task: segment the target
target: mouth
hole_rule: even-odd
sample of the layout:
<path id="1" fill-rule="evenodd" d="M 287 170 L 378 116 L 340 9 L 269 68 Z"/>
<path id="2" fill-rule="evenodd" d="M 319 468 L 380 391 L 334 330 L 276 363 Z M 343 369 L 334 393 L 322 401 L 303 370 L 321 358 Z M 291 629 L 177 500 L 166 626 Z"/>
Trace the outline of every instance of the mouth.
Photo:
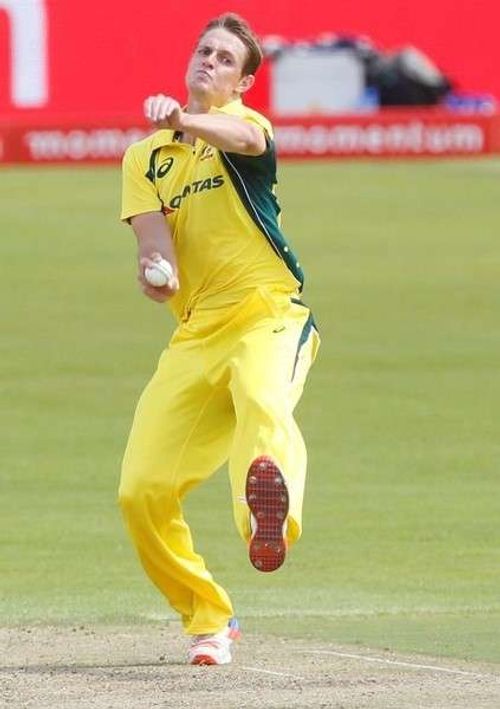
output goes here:
<path id="1" fill-rule="evenodd" d="M 211 75 L 205 70 L 203 69 L 199 69 L 197 70 L 196 70 L 195 74 L 200 77 L 203 78 L 211 79 Z"/>

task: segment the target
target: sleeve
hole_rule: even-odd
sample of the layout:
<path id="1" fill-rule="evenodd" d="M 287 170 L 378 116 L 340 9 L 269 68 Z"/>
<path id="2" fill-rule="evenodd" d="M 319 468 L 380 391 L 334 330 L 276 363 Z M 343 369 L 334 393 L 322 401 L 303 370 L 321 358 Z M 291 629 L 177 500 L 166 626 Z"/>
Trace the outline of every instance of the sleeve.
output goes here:
<path id="1" fill-rule="evenodd" d="M 260 174 L 264 177 L 271 186 L 277 182 L 276 175 L 276 158 L 274 141 L 266 131 L 266 150 L 262 154 L 257 156 L 245 155 L 234 153 L 226 153 L 235 164 L 248 170 L 252 170 Z"/>
<path id="2" fill-rule="evenodd" d="M 228 153 L 234 163 L 240 166 L 244 169 L 253 171 L 260 173 L 261 177 L 271 185 L 276 183 L 276 156 L 272 125 L 269 120 L 259 113 L 242 105 L 239 117 L 263 130 L 266 141 L 266 147 L 265 152 L 258 156 L 254 156 L 232 153 Z"/>
<path id="3" fill-rule="evenodd" d="M 131 217 L 148 212 L 161 211 L 163 205 L 154 184 L 146 175 L 146 171 L 138 158 L 135 146 L 130 146 L 125 153 L 122 164 L 122 193 L 121 220 L 128 221 Z"/>

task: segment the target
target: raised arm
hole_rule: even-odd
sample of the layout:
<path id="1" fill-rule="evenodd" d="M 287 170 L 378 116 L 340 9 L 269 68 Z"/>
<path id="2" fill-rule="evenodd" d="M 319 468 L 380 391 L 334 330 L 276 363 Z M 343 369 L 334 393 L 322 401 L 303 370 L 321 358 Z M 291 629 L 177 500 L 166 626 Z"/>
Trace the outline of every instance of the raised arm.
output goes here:
<path id="1" fill-rule="evenodd" d="M 259 127 L 238 117 L 219 113 L 188 113 L 182 110 L 179 103 L 175 99 L 160 94 L 146 99 L 144 107 L 146 117 L 154 123 L 157 128 L 169 128 L 196 138 L 200 138 L 209 144 L 223 151 L 255 156 L 263 154 L 266 149 L 266 140 L 264 131 Z"/>

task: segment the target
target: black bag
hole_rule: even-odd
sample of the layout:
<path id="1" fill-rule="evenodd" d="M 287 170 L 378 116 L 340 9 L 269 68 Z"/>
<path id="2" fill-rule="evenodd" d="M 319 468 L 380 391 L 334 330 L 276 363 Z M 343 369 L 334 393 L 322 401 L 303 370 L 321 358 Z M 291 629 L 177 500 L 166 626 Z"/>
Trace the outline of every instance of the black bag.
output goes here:
<path id="1" fill-rule="evenodd" d="M 398 52 L 390 55 L 372 55 L 365 65 L 367 85 L 375 88 L 379 95 L 380 106 L 436 105 L 449 92 L 452 87 L 451 83 L 422 52 L 412 47 L 408 47 Z"/>

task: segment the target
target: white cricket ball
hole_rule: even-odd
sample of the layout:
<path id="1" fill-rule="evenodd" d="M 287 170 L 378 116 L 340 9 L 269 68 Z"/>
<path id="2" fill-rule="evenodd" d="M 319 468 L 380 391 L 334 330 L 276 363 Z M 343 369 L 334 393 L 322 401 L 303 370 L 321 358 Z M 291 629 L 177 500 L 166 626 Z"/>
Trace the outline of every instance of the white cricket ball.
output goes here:
<path id="1" fill-rule="evenodd" d="M 154 262 L 152 267 L 145 267 L 144 275 L 149 284 L 155 287 L 161 287 L 170 283 L 174 276 L 174 272 L 170 263 L 166 259 L 161 259 Z"/>

